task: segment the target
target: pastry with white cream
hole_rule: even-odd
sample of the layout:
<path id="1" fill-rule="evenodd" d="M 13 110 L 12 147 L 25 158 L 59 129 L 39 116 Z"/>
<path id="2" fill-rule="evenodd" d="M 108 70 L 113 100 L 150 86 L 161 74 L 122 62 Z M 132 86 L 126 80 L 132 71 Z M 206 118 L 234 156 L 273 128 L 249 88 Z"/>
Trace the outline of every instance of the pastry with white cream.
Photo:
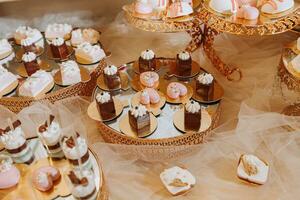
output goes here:
<path id="1" fill-rule="evenodd" d="M 65 62 L 64 62 L 60 65 L 60 69 L 62 80 L 63 85 L 71 85 L 76 84 L 80 82 L 81 82 L 81 76 L 80 69 L 78 65 L 75 61 L 70 60 Z"/>
<path id="2" fill-rule="evenodd" d="M 85 64 L 93 64 L 98 62 L 104 58 L 106 57 L 104 50 L 98 45 L 93 45 L 89 43 L 85 42 L 84 42 L 77 47 L 75 51 L 75 56 L 78 63 Z"/>

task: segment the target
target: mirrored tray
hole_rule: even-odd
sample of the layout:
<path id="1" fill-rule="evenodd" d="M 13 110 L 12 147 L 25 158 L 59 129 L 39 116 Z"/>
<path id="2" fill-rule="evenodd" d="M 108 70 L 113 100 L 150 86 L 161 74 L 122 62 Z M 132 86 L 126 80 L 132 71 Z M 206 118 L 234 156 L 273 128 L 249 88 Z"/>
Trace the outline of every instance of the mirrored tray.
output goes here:
<path id="1" fill-rule="evenodd" d="M 295 0 L 295 4 L 293 8 L 285 12 L 275 15 L 261 14 L 258 20 L 246 20 L 238 19 L 235 15 L 231 15 L 219 13 L 211 9 L 209 5 L 210 0 L 204 0 L 201 8 L 199 11 L 198 17 L 206 23 L 210 27 L 220 32 L 225 32 L 238 35 L 251 35 L 255 36 L 264 35 L 272 35 L 282 33 L 292 29 L 299 24 L 300 17 L 300 0 Z"/>
<path id="2" fill-rule="evenodd" d="M 102 59 L 100 62 L 93 65 L 78 65 L 85 68 L 90 72 L 91 79 L 87 82 L 78 83 L 74 85 L 66 87 L 60 86 L 56 84 L 51 91 L 44 95 L 40 98 L 38 100 L 42 100 L 45 99 L 53 102 L 72 96 L 80 95 L 81 96 L 91 96 L 93 89 L 96 85 L 96 80 L 100 73 L 101 68 L 106 65 L 105 59 Z M 33 102 L 37 100 L 32 97 L 19 97 L 14 89 L 13 91 L 6 95 L 0 98 L 0 105 L 2 105 L 14 112 L 17 113 L 25 107 L 29 106 Z M 52 60 L 48 58 L 46 52 L 49 47 L 45 39 L 45 51 L 38 59 L 49 64 L 53 75 L 58 71 L 59 67 L 59 63 Z M 3 65 L 10 71 L 15 74 L 19 74 L 17 72 L 18 67 L 23 64 L 19 63 L 16 58 L 11 61 Z M 9 42 L 10 41 L 13 47 L 15 52 L 19 52 L 21 47 L 14 44 L 14 40 L 10 38 Z M 74 54 L 68 59 L 75 60 Z M 107 57 L 111 53 L 106 51 Z M 20 78 L 19 81 L 20 82 L 24 80 L 23 78 Z"/>
<path id="3" fill-rule="evenodd" d="M 210 104 L 202 104 L 210 115 L 212 120 L 211 126 L 205 131 L 201 132 L 191 132 L 183 133 L 176 129 L 173 123 L 173 115 L 184 106 L 182 104 L 174 105 L 166 103 L 162 110 L 161 114 L 157 118 L 158 126 L 154 133 L 149 136 L 145 138 L 141 138 L 133 137 L 122 134 L 119 128 L 119 122 L 124 116 L 128 114 L 129 107 L 124 108 L 123 112 L 120 117 L 113 121 L 103 123 L 98 121 L 98 127 L 101 134 L 106 142 L 124 144 L 149 145 L 161 145 L 165 146 L 176 145 L 197 144 L 203 142 L 203 140 L 211 134 L 211 130 L 216 127 L 221 113 L 220 108 L 221 100 Z M 131 88 L 126 91 L 118 91 L 111 93 L 115 96 L 122 101 L 127 101 L 130 103 L 132 98 L 136 92 Z M 130 80 L 136 75 L 133 69 L 133 61 L 122 66 L 122 68 L 125 67 Z M 169 70 L 167 65 L 163 65 L 159 73 L 161 79 Z M 163 64 L 174 59 L 162 58 L 159 58 Z M 97 93 L 102 91 L 97 87 L 94 92 L 93 99 Z M 176 77 L 172 77 L 170 81 L 178 81 Z M 185 83 L 189 84 L 193 80 L 189 79 Z M 201 71 L 205 71 L 202 68 Z"/>
<path id="4" fill-rule="evenodd" d="M 35 161 L 29 165 L 21 164 L 14 164 L 19 169 L 21 174 L 20 179 L 18 185 L 10 189 L 0 190 L 0 199 L 6 200 L 25 199 L 54 199 L 75 200 L 75 198 L 71 195 L 70 190 L 67 186 L 66 180 L 68 172 L 72 169 L 68 161 L 65 159 L 58 160 L 52 159 L 47 155 L 47 151 L 40 140 L 36 138 L 27 139 L 27 143 L 33 151 L 35 157 Z M 53 190 L 49 192 L 40 192 L 32 187 L 31 180 L 32 170 L 38 167 L 43 166 L 49 166 L 53 165 L 60 171 L 61 175 L 61 179 L 58 184 L 55 185 Z M 95 178 L 95 182 L 97 191 L 97 200 L 104 200 L 108 199 L 108 193 L 105 187 L 104 179 L 102 169 L 96 154 L 90 149 L 89 149 L 92 166 Z M 1 149 L 0 154 L 6 154 L 5 149 Z"/>
<path id="5" fill-rule="evenodd" d="M 136 14 L 134 10 L 133 4 L 123 6 L 123 9 L 125 13 L 125 17 L 128 22 L 135 27 L 139 29 L 141 29 L 145 31 L 158 32 L 178 32 L 185 31 L 189 30 L 192 26 L 195 13 L 198 10 L 201 3 L 201 0 L 193 0 L 194 13 L 190 15 L 176 18 L 172 19 L 173 18 L 160 17 L 148 15 L 148 16 Z"/>

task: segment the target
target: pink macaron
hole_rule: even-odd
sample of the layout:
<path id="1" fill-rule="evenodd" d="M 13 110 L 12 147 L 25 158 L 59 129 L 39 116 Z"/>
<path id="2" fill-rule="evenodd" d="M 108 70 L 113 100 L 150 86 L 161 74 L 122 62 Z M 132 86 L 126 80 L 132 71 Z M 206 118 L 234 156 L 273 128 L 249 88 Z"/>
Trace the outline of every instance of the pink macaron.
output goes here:
<path id="1" fill-rule="evenodd" d="M 174 99 L 178 99 L 177 98 L 185 96 L 187 94 L 187 90 L 186 86 L 180 83 L 176 82 L 174 82 L 170 83 L 167 87 L 167 94 L 170 98 Z"/>
<path id="2" fill-rule="evenodd" d="M 18 184 L 18 183 L 20 179 L 20 171 L 13 165 L 12 165 L 7 168 L 4 169 L 4 168 L 0 170 L 0 189 L 7 189 L 12 187 Z"/>
<path id="3" fill-rule="evenodd" d="M 159 94 L 155 89 L 151 88 L 147 88 L 145 89 L 144 89 L 141 96 L 144 96 L 142 95 L 144 94 L 146 96 L 150 97 L 149 98 L 149 103 L 148 103 L 148 99 L 144 99 L 147 100 L 147 101 L 143 101 L 142 103 L 142 97 L 141 98 L 141 102 L 139 102 L 145 105 L 146 103 L 149 104 L 150 103 L 151 104 L 155 104 L 160 102 L 160 96 Z M 148 94 L 146 95 L 145 94 L 146 92 Z"/>
<path id="4" fill-rule="evenodd" d="M 153 88 L 158 86 L 159 80 L 159 76 L 156 72 L 152 72 L 148 71 L 149 72 L 144 72 L 141 74 L 140 75 L 140 81 L 143 86 L 149 88 Z"/>

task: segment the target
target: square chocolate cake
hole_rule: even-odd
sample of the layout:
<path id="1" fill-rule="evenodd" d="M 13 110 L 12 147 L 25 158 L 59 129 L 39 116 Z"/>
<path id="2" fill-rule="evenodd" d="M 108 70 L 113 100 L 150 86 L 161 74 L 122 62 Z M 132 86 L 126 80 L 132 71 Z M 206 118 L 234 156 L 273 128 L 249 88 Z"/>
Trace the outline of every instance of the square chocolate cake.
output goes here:
<path id="1" fill-rule="evenodd" d="M 121 87 L 121 80 L 119 72 L 117 67 L 113 65 L 112 65 L 104 68 L 104 74 L 103 72 L 104 77 L 104 81 L 106 85 L 109 89 L 117 89 Z"/>
<path id="2" fill-rule="evenodd" d="M 50 44 L 51 51 L 54 58 L 67 59 L 69 54 L 69 51 L 67 46 L 63 38 L 57 38 L 53 40 L 52 40 Z"/>
<path id="3" fill-rule="evenodd" d="M 199 131 L 199 130 L 201 126 L 201 107 L 199 103 L 194 101 L 190 101 L 185 105 L 184 112 L 184 122 L 185 130 L 188 131 Z"/>
<path id="4" fill-rule="evenodd" d="M 179 54 L 177 54 L 176 63 L 176 71 L 177 75 L 182 76 L 191 76 L 192 68 L 192 60 L 190 54 L 187 52 L 182 52 Z"/>
<path id="5" fill-rule="evenodd" d="M 116 112 L 115 105 L 113 99 L 109 93 L 107 92 L 103 92 L 98 94 L 97 94 L 96 98 L 97 106 L 98 111 L 102 119 L 105 120 L 111 119 L 115 117 L 116 116 Z"/>
<path id="6" fill-rule="evenodd" d="M 155 71 L 156 69 L 156 60 L 155 55 L 153 51 L 148 49 L 142 52 L 140 57 L 139 58 L 139 72 L 142 73 L 148 71 Z"/>
<path id="7" fill-rule="evenodd" d="M 135 107 L 130 109 L 128 113 L 129 115 L 129 123 L 134 132 L 138 133 L 137 134 L 137 136 L 141 136 L 150 132 L 150 114 L 147 110 L 145 106 L 141 105 Z"/>
<path id="8" fill-rule="evenodd" d="M 202 97 L 205 101 L 209 101 L 213 100 L 214 96 L 214 78 L 211 74 L 205 73 L 202 74 L 201 73 L 196 81 L 196 91 L 198 95 Z"/>

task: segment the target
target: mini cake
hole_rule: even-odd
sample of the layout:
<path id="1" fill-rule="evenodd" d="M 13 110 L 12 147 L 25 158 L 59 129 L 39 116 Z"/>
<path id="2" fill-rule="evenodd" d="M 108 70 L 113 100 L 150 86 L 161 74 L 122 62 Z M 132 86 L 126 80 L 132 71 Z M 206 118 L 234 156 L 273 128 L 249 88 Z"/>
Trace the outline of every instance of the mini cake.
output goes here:
<path id="1" fill-rule="evenodd" d="M 143 51 L 140 56 L 139 59 L 139 71 L 140 73 L 148 71 L 155 71 L 156 69 L 156 63 L 155 54 L 152 50 L 146 49 L 148 50 Z"/>
<path id="2" fill-rule="evenodd" d="M 34 156 L 31 149 L 27 144 L 26 139 L 24 135 L 24 133 L 21 127 L 21 122 L 18 120 L 12 124 L 12 127 L 7 127 L 4 129 L 0 129 L 0 139 L 4 146 L 6 150 L 10 155 L 16 163 L 24 163 L 29 164 L 33 162 L 34 160 Z"/>
<path id="3" fill-rule="evenodd" d="M 259 16 L 259 10 L 255 7 L 248 5 L 244 5 L 242 6 L 238 9 L 237 16 L 239 18 L 249 20 L 256 20 Z"/>
<path id="4" fill-rule="evenodd" d="M 67 59 L 69 55 L 69 51 L 67 46 L 63 38 L 56 38 L 51 41 L 50 46 L 51 51 L 54 58 Z"/>
<path id="5" fill-rule="evenodd" d="M 17 77 L 1 65 L 0 66 L 0 93 L 15 82 L 16 80 L 17 82 Z"/>
<path id="6" fill-rule="evenodd" d="M 87 42 L 91 44 L 95 44 L 99 42 L 100 38 L 100 33 L 97 31 L 91 28 L 86 28 L 88 29 L 77 29 L 72 31 L 71 38 L 71 43 L 73 46 L 77 46 L 85 42 Z"/>
<path id="7" fill-rule="evenodd" d="M 79 158 L 81 161 L 82 167 L 85 169 L 91 169 L 92 167 L 91 160 L 90 162 L 90 157 L 86 140 L 78 134 L 76 134 L 76 142 L 73 137 L 73 136 L 66 138 L 68 137 L 63 138 L 62 143 L 62 148 L 65 155 L 65 156 L 72 165 L 76 168 L 80 167 L 79 166 Z"/>
<path id="8" fill-rule="evenodd" d="M 39 70 L 33 74 L 28 78 L 26 80 L 20 87 L 19 90 L 19 94 L 22 96 L 35 97 L 38 95 L 43 93 L 44 92 L 42 91 L 47 92 L 49 91 L 44 91 L 46 88 L 50 86 L 53 82 L 53 78 L 50 73 L 47 72 L 43 70 Z"/>
<path id="9" fill-rule="evenodd" d="M 214 91 L 214 78 L 211 74 L 207 73 L 203 73 L 199 75 L 196 81 L 196 91 L 198 94 L 200 96 L 206 101 L 213 99 Z"/>
<path id="10" fill-rule="evenodd" d="M 65 40 L 69 40 L 71 36 L 72 26 L 68 24 L 59 24 L 55 23 L 53 24 L 49 24 L 46 29 L 45 34 L 46 39 L 50 41 L 56 38 L 63 38 Z"/>
<path id="11" fill-rule="evenodd" d="M 145 89 L 141 92 L 140 99 L 140 103 L 144 105 L 155 104 L 159 103 L 160 101 L 160 96 L 159 94 L 155 89 L 151 88 L 147 88 Z"/>
<path id="12" fill-rule="evenodd" d="M 111 119 L 115 117 L 116 115 L 116 113 L 114 101 L 110 94 L 107 92 L 100 92 L 102 93 L 98 93 L 96 97 L 97 107 L 99 113 L 102 119 L 105 120 Z"/>
<path id="13" fill-rule="evenodd" d="M 21 45 L 25 52 L 32 52 L 37 53 L 38 51 L 37 47 L 33 41 L 33 39 L 31 38 L 25 38 L 27 39 L 22 39 L 21 41 Z"/>
<path id="14" fill-rule="evenodd" d="M 95 179 L 93 174 L 91 171 L 85 170 L 80 173 L 80 171 L 76 170 L 72 170 L 68 175 L 69 178 L 73 186 L 72 190 L 71 191 L 72 195 L 77 199 L 86 200 L 95 200 L 97 197 L 97 191 L 95 183 Z"/>
<path id="15" fill-rule="evenodd" d="M 129 123 L 133 131 L 139 136 L 150 132 L 150 114 L 147 110 L 145 106 L 141 105 L 140 105 L 130 109 L 128 113 L 129 115 Z"/>
<path id="16" fill-rule="evenodd" d="M 30 38 L 35 44 L 35 45 L 40 47 L 44 47 L 44 40 L 42 35 L 40 31 L 27 26 L 21 26 L 19 27 L 18 27 L 14 34 L 14 37 L 16 44 L 21 45 L 21 41 L 24 39 Z"/>
<path id="17" fill-rule="evenodd" d="M 189 52 L 184 51 L 178 54 L 177 53 L 176 66 L 176 71 L 179 76 L 189 76 L 191 75 L 192 65 L 192 60 L 190 55 Z"/>
<path id="18" fill-rule="evenodd" d="M 196 184 L 196 180 L 195 177 L 187 170 L 176 166 L 168 169 L 166 169 L 160 174 L 160 178 L 166 189 L 173 195 L 178 195 L 183 194 L 187 192 Z"/>
<path id="19" fill-rule="evenodd" d="M 0 41 L 0 60 L 6 58 L 13 53 L 13 49 L 11 45 L 8 41 L 7 39 L 3 39 L 1 40 Z"/>
<path id="20" fill-rule="evenodd" d="M 151 14 L 153 10 L 152 5 L 147 1 L 149 0 L 138 0 L 135 4 L 135 12 L 141 14 Z"/>
<path id="21" fill-rule="evenodd" d="M 193 13 L 193 8 L 190 4 L 189 2 L 181 1 L 177 2 L 174 2 L 169 6 L 167 14 L 167 17 L 172 18 L 174 18 L 189 15 Z"/>
<path id="22" fill-rule="evenodd" d="M 296 72 L 299 73 L 300 73 L 300 55 L 298 55 L 291 61 L 291 65 Z"/>
<path id="23" fill-rule="evenodd" d="M 49 152 L 49 156 L 52 157 L 56 158 L 60 158 L 64 157 L 61 147 L 60 143 L 61 135 L 61 128 L 58 122 L 54 121 L 56 116 L 50 115 L 48 120 L 38 128 L 38 130 L 39 134 L 42 139 L 43 143 L 46 145 Z"/>
<path id="24" fill-rule="evenodd" d="M 167 96 L 172 99 L 177 99 L 181 97 L 183 97 L 187 95 L 187 90 L 186 86 L 180 83 L 176 82 L 174 82 L 170 83 L 167 87 Z"/>
<path id="25" fill-rule="evenodd" d="M 292 8 L 293 8 L 294 4 L 294 0 L 272 0 L 268 1 L 265 1 L 267 2 L 261 1 L 264 2 L 262 6 L 261 5 L 261 10 L 263 13 L 272 14 L 277 14 L 288 10 Z"/>
<path id="26" fill-rule="evenodd" d="M 185 130 L 190 131 L 199 131 L 201 124 L 201 107 L 199 103 L 192 100 L 185 105 L 184 110 L 184 122 Z"/>
<path id="27" fill-rule="evenodd" d="M 54 167 L 50 166 L 45 166 L 37 169 L 33 172 L 32 178 L 32 182 L 35 188 L 40 191 L 43 192 L 44 192 L 48 191 L 52 189 L 55 183 L 56 183 L 61 179 L 61 175 L 58 169 Z"/>
<path id="28" fill-rule="evenodd" d="M 71 60 L 64 62 L 60 65 L 61 76 L 63 85 L 72 85 L 81 82 L 81 76 L 80 69 L 78 65 L 75 61 Z"/>
<path id="29" fill-rule="evenodd" d="M 0 158 L 0 189 L 7 189 L 15 186 L 19 183 L 20 177 L 20 171 L 13 165 L 13 161 L 10 157 L 3 155 L 1 155 Z"/>
<path id="30" fill-rule="evenodd" d="M 32 52 L 28 52 L 24 54 L 23 53 L 22 59 L 24 66 L 28 75 L 29 76 L 30 76 L 40 69 L 40 67 L 37 60 L 36 54 Z"/>
<path id="31" fill-rule="evenodd" d="M 159 84 L 159 75 L 155 72 L 151 72 L 147 71 L 149 72 L 144 72 L 140 74 L 140 82 L 144 87 L 153 88 L 157 88 Z"/>
<path id="32" fill-rule="evenodd" d="M 106 85 L 109 89 L 119 89 L 121 86 L 121 80 L 118 68 L 116 66 L 112 65 L 106 67 L 105 66 L 103 75 L 104 77 L 104 81 Z"/>
<path id="33" fill-rule="evenodd" d="M 85 42 L 78 46 L 78 47 L 75 51 L 75 55 L 76 59 L 79 63 L 86 64 L 93 64 L 98 62 L 104 58 L 106 57 L 104 50 L 98 45 L 92 45 L 89 43 Z"/>
<path id="34" fill-rule="evenodd" d="M 238 166 L 237 171 L 237 177 L 248 182 L 261 185 L 265 184 L 268 178 L 269 169 L 269 165 L 254 155 L 249 154 L 245 154 L 240 157 Z"/>
<path id="35" fill-rule="evenodd" d="M 211 8 L 215 11 L 221 13 L 236 13 L 238 8 L 238 2 L 235 0 L 211 0 L 209 4 L 210 8 Z"/>

